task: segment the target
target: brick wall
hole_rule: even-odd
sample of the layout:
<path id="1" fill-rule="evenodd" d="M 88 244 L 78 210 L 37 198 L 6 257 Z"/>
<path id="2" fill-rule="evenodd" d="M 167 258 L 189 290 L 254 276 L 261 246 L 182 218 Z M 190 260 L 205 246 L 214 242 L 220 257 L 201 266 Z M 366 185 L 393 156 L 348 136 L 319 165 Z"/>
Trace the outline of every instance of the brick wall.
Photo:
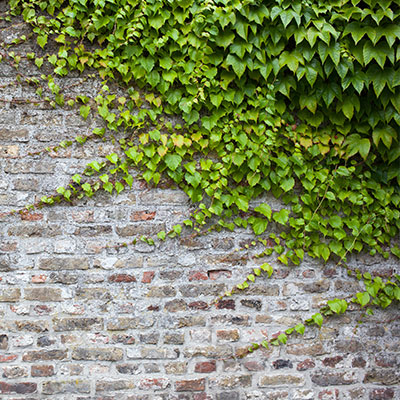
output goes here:
<path id="1" fill-rule="evenodd" d="M 0 399 L 55 399 L 59 400 L 209 399 L 400 399 L 400 312 L 394 307 L 376 313 L 357 326 L 361 314 L 357 308 L 343 316 L 333 318 L 320 329 L 308 328 L 304 338 L 291 338 L 286 346 L 258 352 L 241 360 L 234 355 L 249 343 L 283 330 L 316 312 L 325 300 L 350 295 L 358 290 L 358 283 L 333 264 L 306 259 L 300 267 L 288 268 L 272 263 L 276 271 L 270 280 L 261 278 L 244 294 L 225 299 L 212 307 L 207 307 L 216 297 L 243 280 L 244 276 L 263 261 L 254 259 L 257 249 L 234 251 L 252 241 L 249 232 L 223 232 L 195 238 L 188 231 L 179 239 L 151 246 L 141 242 L 134 246 L 114 247 L 137 235 L 154 233 L 180 222 L 189 215 L 191 208 L 184 193 L 170 189 L 150 189 L 137 180 L 131 189 L 117 197 L 99 193 L 92 199 L 45 208 L 24 215 L 10 216 L 8 212 L 30 203 L 68 182 L 71 175 L 82 170 L 87 163 L 113 150 L 111 145 L 100 141 L 72 147 L 52 155 L 28 156 L 29 153 L 88 132 L 102 124 L 91 116 L 85 123 L 74 110 L 53 109 L 43 104 L 27 104 L 22 100 L 34 98 L 34 89 L 24 86 L 5 86 L 16 79 L 16 72 L 1 62 L 0 68 Z M 363 254 L 350 259 L 352 267 L 384 275 L 399 269 L 398 261 L 391 259 L 383 261 Z M 26 29 L 23 25 L 9 29 L 4 23 L 0 28 L 0 41 L 11 40 Z M 70 89 L 71 94 L 96 92 L 101 82 L 91 80 Z M 22 60 L 21 71 L 28 75 L 41 73 Z M 80 82 L 77 75 L 62 81 L 65 86 Z M 16 50 L 32 52 L 33 44 L 29 43 Z"/>

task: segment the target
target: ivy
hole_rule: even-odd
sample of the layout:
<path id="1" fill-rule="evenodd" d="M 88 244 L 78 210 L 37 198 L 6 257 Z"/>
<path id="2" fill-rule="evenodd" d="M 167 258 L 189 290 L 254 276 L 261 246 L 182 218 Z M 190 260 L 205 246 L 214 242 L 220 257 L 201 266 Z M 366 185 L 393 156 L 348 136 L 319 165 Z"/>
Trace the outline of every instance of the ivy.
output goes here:
<path id="1" fill-rule="evenodd" d="M 400 69 L 400 7 L 398 2 L 296 0 L 252 1 L 172 0 L 138 2 L 123 0 L 65 1 L 9 0 L 10 11 L 3 18 L 8 21 L 19 14 L 32 28 L 31 34 L 1 45 L 0 60 L 18 70 L 21 59 L 27 59 L 39 69 L 51 68 L 51 74 L 29 79 L 19 71 L 16 84 L 36 85 L 37 102 L 76 109 L 83 119 L 99 114 L 107 128 L 97 128 L 89 135 L 76 137 L 74 141 L 65 141 L 44 151 L 56 152 L 75 143 L 83 146 L 89 139 L 98 138 L 114 143 L 118 148 L 102 160 L 93 160 L 64 187 L 59 188 L 28 209 L 93 196 L 100 190 L 118 194 L 132 186 L 134 177 L 155 186 L 166 181 L 182 189 L 195 206 L 195 210 L 183 224 L 198 233 L 221 229 L 250 228 L 263 248 L 258 257 L 275 256 L 282 264 L 300 264 L 306 254 L 327 261 L 332 259 L 344 264 L 349 253 L 365 251 L 375 254 L 400 256 L 400 250 L 393 242 L 400 230 Z M 363 308 L 373 305 L 384 308 L 398 299 L 398 284 L 365 278 L 366 291 L 355 294 L 353 301 Z M 73 71 L 90 72 L 87 79 L 99 76 L 104 83 L 94 99 L 81 95 L 71 98 L 56 82 Z M 348 303 L 341 298 L 327 302 L 328 307 L 305 322 L 321 326 L 327 316 L 345 313 Z M 263 264 L 226 295 L 245 289 L 261 276 L 273 274 L 270 264 Z M 179 223 L 168 232 L 159 232 L 156 238 L 139 238 L 151 244 L 181 235 L 184 227 Z M 39 47 L 36 53 L 18 54 L 12 48 L 34 36 Z M 272 339 L 272 344 L 286 343 L 287 335 L 304 332 L 304 324 Z M 284 206 L 276 211 L 264 200 L 265 192 L 280 199 Z M 119 97 L 109 89 L 116 84 L 125 92 Z"/>

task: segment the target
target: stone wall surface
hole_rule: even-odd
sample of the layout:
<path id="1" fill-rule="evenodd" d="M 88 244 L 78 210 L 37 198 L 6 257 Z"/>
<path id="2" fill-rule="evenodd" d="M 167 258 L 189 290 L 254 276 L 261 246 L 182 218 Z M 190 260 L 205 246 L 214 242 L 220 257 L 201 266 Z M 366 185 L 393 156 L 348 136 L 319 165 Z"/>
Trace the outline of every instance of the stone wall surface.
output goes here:
<path id="1" fill-rule="evenodd" d="M 209 306 L 218 296 L 242 281 L 253 268 L 268 260 L 254 259 L 258 247 L 237 251 L 253 240 L 249 231 L 211 233 L 207 236 L 193 237 L 190 231 L 183 232 L 182 237 L 151 246 L 139 241 L 135 246 L 119 247 L 115 245 L 131 241 L 134 236 L 154 233 L 180 222 L 190 214 L 191 206 L 183 192 L 169 188 L 150 188 L 138 181 L 127 191 L 116 197 L 98 193 L 93 198 L 36 210 L 28 214 L 9 215 L 10 210 L 22 208 L 67 183 L 72 175 L 83 170 L 86 164 L 111 152 L 113 145 L 94 140 L 82 146 L 75 145 L 56 154 L 33 156 L 29 154 L 78 135 L 86 134 L 103 123 L 91 116 L 85 122 L 76 111 L 25 103 L 34 97 L 34 87 L 6 85 L 16 79 L 16 72 L 3 62 L 0 66 L 0 399 L 108 400 L 181 399 L 205 400 L 272 399 L 400 399 L 400 313 L 394 305 L 384 312 L 378 311 L 358 324 L 361 314 L 357 306 L 344 316 L 332 318 L 320 329 L 307 328 L 304 337 L 291 337 L 286 346 L 259 351 L 242 359 L 234 356 L 248 344 L 284 330 L 315 313 L 326 300 L 350 296 L 358 290 L 360 284 L 332 262 L 326 263 L 306 258 L 300 267 L 283 267 L 272 261 L 275 272 L 271 279 L 259 278 L 249 290 Z M 400 269 L 396 259 L 383 260 L 363 254 L 351 257 L 350 266 L 384 276 Z M 77 75 L 61 80 L 62 86 L 79 85 L 68 88 L 70 95 L 82 93 L 95 94 L 102 82 L 90 79 L 81 85 Z M 24 24 L 10 29 L 3 23 L 0 27 L 0 41 L 8 41 L 25 30 Z M 23 60 L 19 71 L 26 75 L 43 73 Z M 16 51 L 38 50 L 30 43 L 20 46 Z"/>

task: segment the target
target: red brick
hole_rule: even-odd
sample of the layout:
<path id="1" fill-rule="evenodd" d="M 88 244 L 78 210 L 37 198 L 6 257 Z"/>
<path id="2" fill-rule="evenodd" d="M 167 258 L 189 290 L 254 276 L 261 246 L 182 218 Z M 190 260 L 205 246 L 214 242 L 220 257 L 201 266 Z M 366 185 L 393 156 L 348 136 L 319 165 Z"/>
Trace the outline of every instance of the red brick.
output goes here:
<path id="1" fill-rule="evenodd" d="M 165 378 L 158 378 L 150 379 L 152 378 L 148 378 L 146 379 L 142 379 L 139 384 L 139 388 L 143 390 L 158 390 L 167 388 L 169 385 L 169 380 Z"/>
<path id="2" fill-rule="evenodd" d="M 223 269 L 219 269 L 217 270 L 210 270 L 208 271 L 208 275 L 209 279 L 214 280 L 216 280 L 220 278 L 231 278 L 232 274 L 232 272 L 228 270 Z"/>
<path id="3" fill-rule="evenodd" d="M 43 214 L 37 213 L 32 213 L 26 212 L 28 213 L 22 213 L 21 216 L 21 220 L 28 221 L 38 221 L 43 219 Z"/>
<path id="4" fill-rule="evenodd" d="M 205 379 L 195 379 L 193 380 L 188 380 L 176 381 L 175 386 L 177 392 L 192 391 L 204 391 L 205 389 Z"/>
<path id="5" fill-rule="evenodd" d="M 31 367 L 31 376 L 34 377 L 46 377 L 54 375 L 54 367 L 51 365 L 35 365 Z"/>
<path id="6" fill-rule="evenodd" d="M 127 283 L 136 282 L 136 280 L 134 276 L 133 275 L 123 274 L 112 274 L 108 279 L 109 282 L 119 283 L 124 282 L 122 283 Z"/>
<path id="7" fill-rule="evenodd" d="M 37 388 L 37 384 L 35 383 L 20 382 L 11 384 L 9 384 L 5 382 L 0 382 L 0 393 L 4 394 L 15 393 L 21 394 L 32 393 L 36 392 Z"/>
<path id="8" fill-rule="evenodd" d="M 195 366 L 195 372 L 202 373 L 207 373 L 211 372 L 216 371 L 216 361 L 207 361 L 205 362 L 198 362 Z"/>
<path id="9" fill-rule="evenodd" d="M 201 271 L 193 271 L 189 273 L 189 281 L 195 281 L 204 280 L 208 280 L 208 277 L 206 273 Z"/>
<path id="10" fill-rule="evenodd" d="M 315 362 L 311 359 L 305 359 L 304 361 L 300 362 L 297 366 L 297 370 L 299 371 L 303 371 L 314 368 L 315 366 Z"/>
<path id="11" fill-rule="evenodd" d="M 36 275 L 32 276 L 32 280 L 31 278 L 32 283 L 45 283 L 47 279 L 47 276 L 42 274 L 43 275 Z"/>
<path id="12" fill-rule="evenodd" d="M 194 301 L 196 302 L 191 302 L 188 306 L 193 309 L 199 309 L 201 310 L 206 309 L 208 308 L 208 304 L 206 302 L 202 301 Z"/>
<path id="13" fill-rule="evenodd" d="M 259 371 L 264 370 L 265 367 L 260 362 L 254 361 L 248 361 L 244 363 L 245 368 L 250 371 Z"/>
<path id="14" fill-rule="evenodd" d="M 17 357 L 17 355 L 0 355 L 0 362 L 5 362 L 14 361 Z"/>
<path id="15" fill-rule="evenodd" d="M 156 214 L 156 212 L 144 211 L 136 211 L 138 212 L 133 212 L 131 215 L 131 220 L 136 221 L 144 221 L 153 220 Z"/>
<path id="16" fill-rule="evenodd" d="M 142 282 L 143 283 L 151 283 L 155 275 L 155 272 L 153 271 L 147 271 L 143 273 Z"/>

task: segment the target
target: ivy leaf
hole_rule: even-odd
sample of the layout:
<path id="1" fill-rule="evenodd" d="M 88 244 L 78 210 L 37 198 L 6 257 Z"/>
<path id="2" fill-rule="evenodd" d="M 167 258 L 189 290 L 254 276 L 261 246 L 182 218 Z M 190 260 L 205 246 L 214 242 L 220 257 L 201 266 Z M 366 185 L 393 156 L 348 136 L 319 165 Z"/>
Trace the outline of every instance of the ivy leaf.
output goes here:
<path id="1" fill-rule="evenodd" d="M 319 313 L 317 313 L 312 316 L 312 319 L 316 325 L 317 324 L 320 328 L 321 327 L 323 322 L 323 318 L 321 314 Z"/>
<path id="2" fill-rule="evenodd" d="M 232 55 L 228 55 L 226 60 L 226 64 L 232 66 L 233 69 L 236 75 L 240 78 L 243 74 L 246 68 L 246 66 L 245 62 L 241 60 L 236 56 Z"/>
<path id="3" fill-rule="evenodd" d="M 270 206 L 267 204 L 266 203 L 262 203 L 254 209 L 255 211 L 260 213 L 266 217 L 269 219 L 267 220 L 271 220 L 272 211 Z"/>
<path id="4" fill-rule="evenodd" d="M 282 225 L 285 225 L 287 222 L 289 217 L 290 211 L 286 209 L 282 209 L 278 212 L 276 212 L 273 214 L 273 218 L 274 220 Z"/>
<path id="5" fill-rule="evenodd" d="M 170 170 L 175 171 L 181 163 L 182 161 L 182 157 L 177 154 L 167 154 L 164 159 L 165 162 L 167 166 Z"/>
<path id="6" fill-rule="evenodd" d="M 356 298 L 358 303 L 363 307 L 368 304 L 370 300 L 370 296 L 369 293 L 365 292 L 360 292 L 356 294 Z"/>
<path id="7" fill-rule="evenodd" d="M 253 230 L 256 235 L 260 235 L 260 234 L 264 233 L 267 228 L 268 224 L 268 220 L 267 219 L 259 218 L 255 218 L 255 220 L 252 225 Z"/>
<path id="8" fill-rule="evenodd" d="M 301 335 L 303 335 L 305 331 L 305 326 L 301 323 L 299 324 L 298 324 L 294 327 L 295 331 Z"/>

